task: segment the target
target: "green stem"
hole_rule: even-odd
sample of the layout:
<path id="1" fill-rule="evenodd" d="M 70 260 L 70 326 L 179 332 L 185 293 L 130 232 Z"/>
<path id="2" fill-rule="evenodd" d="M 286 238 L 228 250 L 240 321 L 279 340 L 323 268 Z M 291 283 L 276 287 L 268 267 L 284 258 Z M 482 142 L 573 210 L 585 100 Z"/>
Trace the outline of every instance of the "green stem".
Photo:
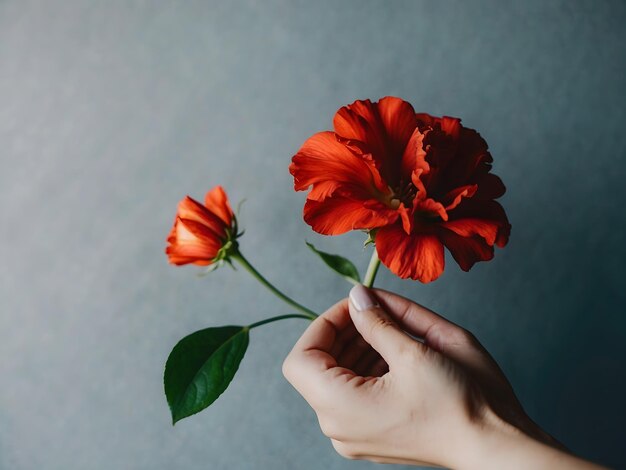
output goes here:
<path id="1" fill-rule="evenodd" d="M 249 272 L 254 277 L 269 290 L 282 300 L 297 310 L 308 316 L 308 318 L 313 319 L 318 316 L 316 313 L 300 304 L 284 294 L 273 285 L 255 269 L 241 253 L 238 251 L 229 257 L 235 260 Z"/>
<path id="2" fill-rule="evenodd" d="M 376 248 L 374 246 L 374 250 L 367 269 L 364 280 L 363 285 L 366 287 L 370 288 L 373 286 L 380 264 L 380 260 L 378 257 Z"/>
<path id="3" fill-rule="evenodd" d="M 277 321 L 285 319 L 294 318 L 301 318 L 311 320 L 311 321 L 316 318 L 309 315 L 299 314 L 285 314 L 287 315 L 282 315 L 262 320 L 251 324 L 246 328 L 250 329 L 255 328 L 259 326 Z"/>

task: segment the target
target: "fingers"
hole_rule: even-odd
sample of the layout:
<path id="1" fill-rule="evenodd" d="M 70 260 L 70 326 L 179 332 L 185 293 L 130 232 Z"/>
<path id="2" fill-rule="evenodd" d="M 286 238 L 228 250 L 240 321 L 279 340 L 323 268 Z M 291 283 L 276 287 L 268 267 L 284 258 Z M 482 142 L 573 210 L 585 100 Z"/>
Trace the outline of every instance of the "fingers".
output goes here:
<path id="1" fill-rule="evenodd" d="M 492 361 L 489 355 L 471 333 L 459 326 L 449 321 L 432 311 L 410 300 L 387 291 L 376 289 L 374 292 L 379 302 L 388 313 L 393 320 L 397 321 L 400 326 L 414 336 L 423 338 L 426 345 L 458 362 L 475 368 L 492 367 Z"/>
<path id="2" fill-rule="evenodd" d="M 332 353 L 336 346 L 337 341 L 344 329 L 351 323 L 347 307 L 347 300 L 345 299 L 336 304 L 312 322 L 297 342 L 283 363 L 283 373 L 286 378 L 307 400 L 327 384 L 331 375 L 325 374 L 328 370 L 337 367 L 336 357 Z"/>
<path id="3" fill-rule="evenodd" d="M 374 289 L 373 291 L 378 301 L 393 319 L 400 324 L 402 328 L 406 330 L 413 335 L 425 339 L 429 331 L 434 325 L 453 325 L 452 323 L 434 312 L 410 300 L 390 292 L 379 289 Z"/>
<path id="4" fill-rule="evenodd" d="M 347 309 L 347 301 L 344 299 L 335 304 L 311 323 L 296 343 L 294 347 L 294 351 L 315 350 L 319 350 L 328 353 L 332 352 L 336 348 L 336 344 L 346 328 L 350 325 L 351 321 Z"/>
<path id="5" fill-rule="evenodd" d="M 417 349 L 415 345 L 419 344 L 402 331 L 377 302 L 377 300 L 367 288 L 361 285 L 357 285 L 350 290 L 349 305 L 350 316 L 356 328 L 364 339 L 380 354 L 391 367 L 408 348 Z"/>

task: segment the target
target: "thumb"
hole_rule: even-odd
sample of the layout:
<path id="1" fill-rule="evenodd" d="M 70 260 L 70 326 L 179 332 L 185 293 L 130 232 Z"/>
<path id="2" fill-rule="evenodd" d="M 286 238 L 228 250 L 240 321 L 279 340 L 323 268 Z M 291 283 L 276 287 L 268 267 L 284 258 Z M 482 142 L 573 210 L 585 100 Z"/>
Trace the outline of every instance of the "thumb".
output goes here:
<path id="1" fill-rule="evenodd" d="M 361 284 L 358 284 L 351 289 L 349 296 L 349 310 L 351 318 L 357 330 L 361 335 L 382 357 L 390 366 L 399 360 L 400 356 L 410 348 L 415 348 L 415 341 L 403 331 L 397 325 L 382 308 L 370 290 Z"/>

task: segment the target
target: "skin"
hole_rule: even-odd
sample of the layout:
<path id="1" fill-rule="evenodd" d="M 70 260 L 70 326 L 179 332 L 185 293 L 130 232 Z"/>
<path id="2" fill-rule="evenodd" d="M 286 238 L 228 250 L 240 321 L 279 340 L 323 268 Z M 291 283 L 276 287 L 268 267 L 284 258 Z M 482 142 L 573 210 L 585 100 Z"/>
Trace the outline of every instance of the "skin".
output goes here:
<path id="1" fill-rule="evenodd" d="M 469 469 L 595 469 L 604 468 L 573 456 L 527 416 L 503 373 L 493 359 L 472 334 L 412 301 L 382 290 L 369 291 L 358 285 L 351 293 L 351 300 L 343 299 L 310 324 L 283 363 L 283 374 L 316 412 L 321 429 L 341 456 L 351 459 L 363 459 L 375 462 Z M 373 306 L 358 310 L 368 292 Z M 360 302 L 355 290 L 361 289 Z"/>

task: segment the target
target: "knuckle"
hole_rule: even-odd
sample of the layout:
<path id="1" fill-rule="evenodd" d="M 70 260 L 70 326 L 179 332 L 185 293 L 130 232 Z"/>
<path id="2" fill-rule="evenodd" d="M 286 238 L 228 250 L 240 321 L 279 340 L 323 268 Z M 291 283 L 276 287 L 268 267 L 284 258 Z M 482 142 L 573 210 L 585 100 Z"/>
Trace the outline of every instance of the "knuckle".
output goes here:
<path id="1" fill-rule="evenodd" d="M 324 416 L 320 416 L 318 419 L 321 431 L 327 437 L 334 440 L 339 437 L 338 427 L 336 421 Z"/>
<path id="2" fill-rule="evenodd" d="M 291 355 L 288 355 L 285 359 L 282 364 L 282 372 L 284 377 L 290 382 L 292 382 L 293 372 L 292 360 Z"/>
<path id="3" fill-rule="evenodd" d="M 351 460 L 358 459 L 358 455 L 350 445 L 338 440 L 331 439 L 332 444 L 335 450 L 338 454 L 344 458 Z"/>
<path id="4" fill-rule="evenodd" d="M 388 328 L 395 328 L 395 324 L 391 319 L 384 316 L 377 315 L 373 320 L 369 326 L 371 334 L 376 334 L 379 332 Z"/>
<path id="5" fill-rule="evenodd" d="M 475 348 L 480 344 L 476 338 L 470 331 L 456 325 L 449 324 L 451 325 L 442 325 L 433 330 L 431 337 L 431 340 L 437 349 L 444 353 L 451 348 Z"/>
<path id="6" fill-rule="evenodd" d="M 402 344 L 398 345 L 398 355 L 401 360 L 406 363 L 412 364 L 422 359 L 424 352 L 423 348 L 421 343 L 417 342 L 407 342 L 406 344 Z"/>
<path id="7" fill-rule="evenodd" d="M 457 342 L 463 345 L 469 346 L 473 346 L 479 343 L 474 335 L 468 330 L 461 328 L 457 333 Z"/>

